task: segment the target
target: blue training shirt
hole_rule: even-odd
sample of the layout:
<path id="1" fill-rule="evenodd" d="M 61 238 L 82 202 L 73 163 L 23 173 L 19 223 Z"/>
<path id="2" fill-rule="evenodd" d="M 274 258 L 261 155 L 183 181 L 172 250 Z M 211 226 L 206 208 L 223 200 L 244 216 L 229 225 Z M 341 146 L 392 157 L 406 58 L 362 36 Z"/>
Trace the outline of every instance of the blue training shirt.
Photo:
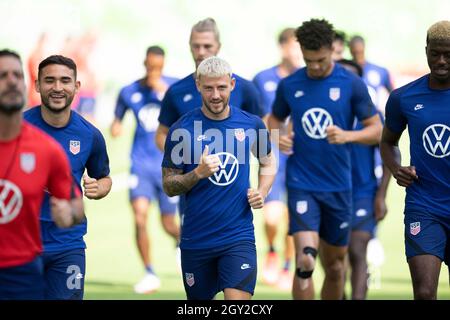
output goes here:
<path id="1" fill-rule="evenodd" d="M 230 116 L 223 120 L 213 120 L 206 117 L 200 107 L 186 114 L 171 127 L 166 140 L 164 158 L 161 167 L 182 169 L 184 174 L 194 170 L 197 166 L 205 145 L 209 145 L 209 154 L 217 154 L 221 162 L 221 169 L 209 178 L 202 179 L 189 191 L 184 196 L 180 248 L 185 249 L 204 249 L 218 247 L 240 241 L 255 241 L 252 212 L 247 197 L 247 191 L 250 186 L 249 176 L 250 172 L 250 149 L 258 158 L 270 154 L 271 148 L 267 130 L 262 120 L 258 117 L 234 107 L 230 107 Z M 179 154 L 183 158 L 176 158 Z"/>
<path id="2" fill-rule="evenodd" d="M 86 168 L 88 176 L 98 179 L 108 176 L 110 172 L 109 165 L 109 161 L 104 138 L 99 130 L 77 113 L 72 111 L 68 124 L 64 127 L 60 128 L 56 128 L 49 125 L 44 121 L 41 115 L 41 107 L 40 106 L 29 109 L 24 113 L 24 119 L 42 130 L 51 136 L 60 143 L 69 158 L 74 179 L 81 191 L 81 180 Z M 65 229 L 58 228 L 51 218 L 48 193 L 46 193 L 41 212 L 41 229 L 44 251 L 49 252 L 65 251 L 73 249 L 86 248 L 83 238 L 87 230 L 87 220 L 73 227 Z"/>
<path id="3" fill-rule="evenodd" d="M 444 90 L 429 89 L 429 74 L 428 74 L 392 92 L 386 106 L 386 126 L 392 131 L 399 134 L 404 131 L 407 125 L 410 142 L 410 165 L 415 166 L 418 179 L 413 184 L 406 188 L 406 199 L 405 212 L 415 209 L 448 218 L 450 214 L 450 109 L 450 89 Z"/>
<path id="4" fill-rule="evenodd" d="M 373 197 L 377 190 L 383 174 L 383 165 L 381 159 L 379 147 L 378 145 L 367 145 L 355 143 L 351 144 L 352 178 L 352 186 L 353 190 L 352 194 L 354 199 L 358 199 L 368 197 Z M 355 121 L 354 131 L 363 129 L 363 124 L 359 121 Z M 384 123 L 383 116 L 378 110 L 381 122 Z"/>
<path id="5" fill-rule="evenodd" d="M 183 115 L 196 108 L 200 108 L 202 104 L 201 96 L 197 89 L 195 81 L 194 74 L 191 74 L 172 85 L 167 92 L 162 102 L 161 112 L 158 119 L 161 124 L 169 128 L 175 122 Z M 236 80 L 236 84 L 234 89 L 231 93 L 229 105 L 239 108 L 250 113 L 258 115 L 261 117 L 265 115 L 264 111 L 262 108 L 258 93 L 252 82 L 244 79 L 235 74 L 232 75 Z"/>
<path id="6" fill-rule="evenodd" d="M 336 63 L 331 74 L 323 79 L 313 79 L 308 76 L 304 67 L 281 81 L 278 87 L 272 112 L 275 117 L 282 121 L 291 114 L 294 130 L 294 154 L 289 157 L 287 165 L 287 186 L 292 189 L 321 192 L 333 192 L 348 191 L 352 188 L 350 144 L 330 144 L 327 140 L 326 129 L 329 125 L 333 124 L 345 130 L 352 130 L 353 122 L 355 117 L 361 121 L 374 115 L 376 111 L 368 93 L 367 87 L 361 79 Z"/>
<path id="7" fill-rule="evenodd" d="M 136 121 L 136 126 L 131 153 L 132 166 L 136 166 L 160 173 L 159 165 L 162 160 L 162 152 L 156 147 L 155 140 L 155 133 L 158 126 L 158 117 L 160 113 L 162 97 L 150 88 L 140 79 L 121 89 L 117 101 L 115 109 L 115 117 L 122 120 L 127 110 L 132 111 Z M 178 80 L 170 77 L 163 76 L 162 79 L 169 87 Z M 158 163 L 157 167 L 154 163 Z"/>

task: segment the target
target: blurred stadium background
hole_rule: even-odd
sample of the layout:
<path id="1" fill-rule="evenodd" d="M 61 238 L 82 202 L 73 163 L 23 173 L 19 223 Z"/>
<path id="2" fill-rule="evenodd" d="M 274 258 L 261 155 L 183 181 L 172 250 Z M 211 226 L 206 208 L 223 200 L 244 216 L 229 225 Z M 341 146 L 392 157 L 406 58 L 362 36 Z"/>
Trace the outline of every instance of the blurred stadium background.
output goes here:
<path id="1" fill-rule="evenodd" d="M 71 39 L 86 35 L 90 36 L 89 68 L 98 83 L 95 122 L 104 133 L 109 151 L 114 182 L 113 191 L 106 199 L 99 201 L 86 201 L 89 224 L 85 299 L 185 299 L 184 291 L 175 260 L 175 247 L 170 238 L 163 233 L 157 209 L 152 208 L 149 223 L 152 238 L 155 269 L 162 281 L 162 289 L 151 295 L 135 295 L 132 286 L 144 274 L 134 242 L 134 226 L 127 191 L 128 153 L 135 124 L 129 114 L 124 123 L 127 134 L 113 141 L 109 136 L 108 127 L 113 118 L 113 109 L 119 88 L 142 76 L 144 72 L 142 62 L 148 45 L 159 44 L 166 50 L 166 75 L 182 77 L 193 71 L 194 65 L 189 51 L 188 42 L 191 25 L 208 16 L 215 18 L 221 31 L 222 48 L 220 55 L 227 60 L 239 74 L 250 79 L 259 71 L 278 63 L 277 33 L 287 26 L 297 27 L 305 20 L 315 17 L 324 17 L 349 35 L 359 34 L 366 38 L 366 54 L 369 60 L 389 69 L 396 87 L 427 72 L 424 47 L 427 28 L 436 21 L 449 18 L 450 2 L 446 0 L 411 0 L 362 2 L 357 0 L 283 0 L 271 1 L 263 0 L 229 1 L 207 0 L 98 0 L 94 1 L 82 0 L 0 0 L 0 15 L 3 31 L 0 40 L 0 47 L 13 49 L 21 53 L 25 66 L 40 37 L 46 35 L 44 55 L 63 52 Z M 378 236 L 384 248 L 384 262 L 374 270 L 368 299 L 412 299 L 412 290 L 409 272 L 404 255 L 403 232 L 403 208 L 404 190 L 392 183 L 387 197 L 389 212 L 387 218 L 380 224 Z M 254 299 L 290 299 L 290 294 L 265 285 L 258 281 Z M 255 212 L 255 225 L 259 258 L 265 253 L 261 212 Z M 449 276 L 447 267 L 442 268 L 438 297 L 450 300 Z M 408 161 L 407 137 L 402 137 L 403 161 Z M 319 267 L 314 276 L 319 282 L 323 277 Z M 75 47 L 73 53 L 87 48 Z"/>

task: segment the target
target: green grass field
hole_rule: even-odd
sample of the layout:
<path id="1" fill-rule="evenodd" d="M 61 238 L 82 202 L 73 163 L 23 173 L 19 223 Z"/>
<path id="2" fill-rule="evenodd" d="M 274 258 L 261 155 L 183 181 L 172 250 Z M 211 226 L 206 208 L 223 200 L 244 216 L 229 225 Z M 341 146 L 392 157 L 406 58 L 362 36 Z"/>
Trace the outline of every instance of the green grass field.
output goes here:
<path id="1" fill-rule="evenodd" d="M 149 295 L 138 295 L 133 292 L 133 286 L 145 274 L 139 258 L 134 239 L 134 228 L 132 212 L 128 202 L 128 193 L 125 187 L 129 162 L 128 155 L 133 129 L 133 122 L 127 117 L 124 124 L 128 133 L 113 142 L 108 133 L 104 131 L 110 157 L 112 174 L 114 178 L 114 188 L 107 198 L 99 201 L 86 201 L 86 210 L 89 221 L 87 237 L 87 265 L 85 291 L 85 299 L 185 299 L 181 275 L 177 270 L 174 243 L 163 231 L 159 218 L 159 213 L 154 206 L 149 214 L 149 227 L 152 244 L 152 254 L 155 270 L 163 283 L 159 291 Z M 412 299 L 412 287 L 408 268 L 404 254 L 403 231 L 403 216 L 404 190 L 392 182 L 389 189 L 388 200 L 389 214 L 380 225 L 378 235 L 385 251 L 385 261 L 379 271 L 379 282 L 369 290 L 368 299 Z M 258 277 L 254 299 L 291 299 L 290 293 L 281 291 L 263 284 Z M 254 217 L 258 252 L 259 270 L 266 250 L 263 228 L 262 212 L 255 212 Z M 450 299 L 449 276 L 447 266 L 442 267 L 438 295 L 439 299 Z M 317 295 L 321 286 L 323 275 L 321 267 L 317 267 L 314 275 Z M 404 160 L 408 159 L 407 150 L 404 150 Z M 278 248 L 281 248 L 282 239 L 280 235 Z"/>

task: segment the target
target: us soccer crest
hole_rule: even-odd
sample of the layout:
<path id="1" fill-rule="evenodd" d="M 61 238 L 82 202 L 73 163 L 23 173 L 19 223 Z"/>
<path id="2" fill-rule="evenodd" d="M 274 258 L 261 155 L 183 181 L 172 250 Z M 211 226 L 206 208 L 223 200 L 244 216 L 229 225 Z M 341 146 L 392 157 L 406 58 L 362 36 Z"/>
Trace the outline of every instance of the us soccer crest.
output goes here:
<path id="1" fill-rule="evenodd" d="M 191 287 L 195 284 L 194 274 L 192 273 L 185 273 L 185 279 L 188 286 Z"/>
<path id="2" fill-rule="evenodd" d="M 329 92 L 329 96 L 332 101 L 337 101 L 340 97 L 340 88 L 330 88 Z"/>
<path id="3" fill-rule="evenodd" d="M 70 140 L 69 148 L 70 152 L 74 155 L 78 154 L 80 151 L 80 141 L 72 140 Z"/>
<path id="4" fill-rule="evenodd" d="M 416 235 L 421 231 L 420 222 L 413 222 L 415 223 L 410 223 L 410 234 L 415 236 Z"/>
<path id="5" fill-rule="evenodd" d="M 307 212 L 308 208 L 308 204 L 307 201 L 297 201 L 296 205 L 296 209 L 299 214 L 303 214 Z"/>
<path id="6" fill-rule="evenodd" d="M 244 129 L 240 128 L 236 129 L 234 130 L 236 131 L 234 131 L 236 139 L 241 142 L 244 141 L 245 137 L 245 133 Z"/>
<path id="7" fill-rule="evenodd" d="M 20 156 L 20 165 L 22 170 L 27 173 L 30 173 L 34 171 L 36 162 L 35 154 L 33 153 L 22 153 Z"/>

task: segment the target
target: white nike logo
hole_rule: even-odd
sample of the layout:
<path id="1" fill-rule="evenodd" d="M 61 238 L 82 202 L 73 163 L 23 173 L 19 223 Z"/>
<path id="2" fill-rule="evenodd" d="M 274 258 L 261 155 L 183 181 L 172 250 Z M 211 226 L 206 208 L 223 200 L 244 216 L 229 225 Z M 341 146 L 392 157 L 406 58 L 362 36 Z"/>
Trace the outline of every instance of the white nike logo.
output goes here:
<path id="1" fill-rule="evenodd" d="M 349 226 L 349 223 L 345 222 L 343 222 L 340 226 L 340 227 L 338 228 L 343 229 Z"/>
<path id="2" fill-rule="evenodd" d="M 250 265 L 248 264 L 242 264 L 241 267 L 242 270 L 249 269 L 250 267 Z"/>
<path id="3" fill-rule="evenodd" d="M 294 95 L 295 98 L 298 98 L 304 95 L 304 92 L 302 91 L 296 91 Z"/>
<path id="4" fill-rule="evenodd" d="M 417 104 L 414 108 L 415 111 L 420 109 L 424 108 L 423 104 Z"/>
<path id="5" fill-rule="evenodd" d="M 76 276 L 76 279 L 82 279 L 83 277 L 84 276 L 80 273 L 79 272 Z"/>
<path id="6" fill-rule="evenodd" d="M 197 137 L 197 141 L 206 140 L 207 138 L 207 136 L 205 135 L 201 135 Z"/>

